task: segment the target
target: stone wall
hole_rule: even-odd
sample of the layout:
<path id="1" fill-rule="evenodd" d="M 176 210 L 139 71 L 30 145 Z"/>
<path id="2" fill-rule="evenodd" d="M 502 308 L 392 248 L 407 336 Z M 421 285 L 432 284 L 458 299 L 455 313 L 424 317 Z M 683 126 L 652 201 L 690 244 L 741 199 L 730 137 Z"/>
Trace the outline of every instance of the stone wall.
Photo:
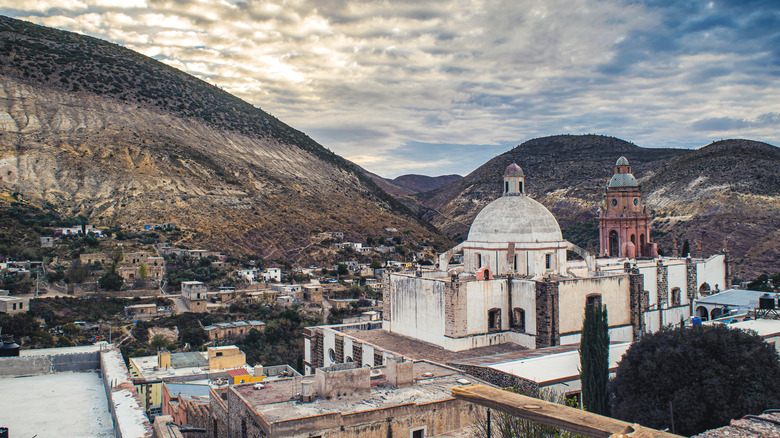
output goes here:
<path id="1" fill-rule="evenodd" d="M 657 262 L 657 298 L 658 308 L 660 309 L 666 306 L 668 299 L 668 267 L 664 265 L 662 260 L 659 259 Z"/>
<path id="2" fill-rule="evenodd" d="M 690 257 L 686 259 L 686 278 L 687 294 L 689 302 L 692 304 L 696 296 L 698 290 L 697 269 L 696 265 Z"/>
<path id="3" fill-rule="evenodd" d="M 456 275 L 451 278 L 451 281 L 446 284 L 444 293 L 445 327 L 445 336 L 452 337 L 461 337 L 467 334 L 466 320 L 467 316 L 466 301 L 466 292 L 465 287 L 461 289 L 461 284 Z"/>
<path id="4" fill-rule="evenodd" d="M 639 269 L 633 268 L 629 275 L 630 312 L 630 317 L 633 339 L 638 340 L 644 331 L 644 312 L 649 306 L 649 299 L 648 292 L 643 289 L 644 281 L 643 275 L 639 273 Z"/>
<path id="5" fill-rule="evenodd" d="M 560 344 L 558 323 L 559 315 L 559 304 L 558 283 L 553 281 L 545 280 L 536 283 L 536 348 L 543 348 Z"/>
<path id="6" fill-rule="evenodd" d="M 477 378 L 502 388 L 516 388 L 521 393 L 531 393 L 538 388 L 538 383 L 491 368 L 472 365 L 467 365 L 455 363 L 449 363 L 448 365 L 461 370 Z"/>

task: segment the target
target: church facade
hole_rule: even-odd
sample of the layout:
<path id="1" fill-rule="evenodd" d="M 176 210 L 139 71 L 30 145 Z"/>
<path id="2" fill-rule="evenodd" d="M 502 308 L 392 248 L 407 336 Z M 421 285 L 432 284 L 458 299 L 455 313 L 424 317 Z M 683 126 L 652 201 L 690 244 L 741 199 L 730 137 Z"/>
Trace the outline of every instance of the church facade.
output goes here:
<path id="1" fill-rule="evenodd" d="M 621 157 L 607 188 L 607 204 L 617 199 L 617 205 L 600 212 L 600 226 L 608 236 L 615 230 L 618 234 L 618 242 L 599 259 L 563 239 L 555 216 L 525 193 L 525 174 L 514 162 L 503 174 L 503 195 L 486 206 L 473 221 L 467 240 L 441 255 L 436 269 L 386 273 L 383 282 L 383 317 L 380 330 L 431 344 L 453 352 L 499 344 L 511 343 L 529 349 L 579 343 L 585 306 L 606 304 L 611 342 L 627 342 L 690 316 L 693 300 L 706 290 L 724 290 L 728 287 L 726 259 L 722 253 L 706 259 L 657 258 L 657 246 L 649 238 L 650 218 L 641 200 L 641 193 L 627 161 Z M 348 358 L 372 366 L 382 362 L 383 353 L 392 354 L 392 347 L 367 344 L 355 336 L 340 334 L 338 326 L 312 327 L 306 339 L 306 369 L 335 364 Z M 567 250 L 579 254 L 584 260 L 567 261 Z M 452 256 L 462 251 L 463 264 L 451 264 Z M 348 355 L 347 350 L 361 354 Z"/>
<path id="2" fill-rule="evenodd" d="M 606 207 L 599 209 L 599 219 L 600 255 L 604 257 L 649 258 L 654 258 L 658 257 L 657 244 L 651 242 L 650 235 L 650 224 L 652 217 L 647 213 L 647 209 L 642 200 L 640 186 L 631 171 L 630 165 L 627 159 L 621 156 L 617 161 L 614 167 L 614 173 L 606 187 Z"/>

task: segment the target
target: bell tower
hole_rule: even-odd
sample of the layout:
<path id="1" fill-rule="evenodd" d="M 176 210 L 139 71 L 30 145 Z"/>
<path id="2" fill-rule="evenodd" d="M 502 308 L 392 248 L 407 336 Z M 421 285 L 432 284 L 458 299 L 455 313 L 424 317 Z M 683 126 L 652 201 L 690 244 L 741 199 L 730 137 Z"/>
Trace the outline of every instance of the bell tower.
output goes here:
<path id="1" fill-rule="evenodd" d="M 657 244 L 650 242 L 649 224 L 652 219 L 648 213 L 641 197 L 641 189 L 631 171 L 631 167 L 627 159 L 621 156 L 614 165 L 614 173 L 607 185 L 606 192 L 606 206 L 599 209 L 600 256 L 636 258 L 640 257 L 657 258 Z"/>

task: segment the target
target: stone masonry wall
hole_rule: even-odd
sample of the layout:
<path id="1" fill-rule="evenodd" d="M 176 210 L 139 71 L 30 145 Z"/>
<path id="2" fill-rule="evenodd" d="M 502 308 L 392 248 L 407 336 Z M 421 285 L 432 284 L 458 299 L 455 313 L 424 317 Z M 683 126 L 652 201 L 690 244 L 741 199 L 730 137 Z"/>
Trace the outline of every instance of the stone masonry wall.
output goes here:
<path id="1" fill-rule="evenodd" d="M 659 309 L 663 308 L 667 304 L 668 298 L 668 267 L 664 265 L 662 260 L 658 260 L 657 265 L 657 301 Z"/>
<path id="2" fill-rule="evenodd" d="M 686 259 L 686 276 L 687 294 L 689 303 L 692 303 L 695 297 L 698 290 L 697 271 L 696 265 L 690 257 Z"/>
<path id="3" fill-rule="evenodd" d="M 448 365 L 459 369 L 477 378 L 502 388 L 517 388 L 521 394 L 526 394 L 531 393 L 538 388 L 538 383 L 494 369 L 479 366 L 450 363 Z"/>
<path id="4" fill-rule="evenodd" d="M 634 268 L 629 275 L 630 312 L 630 319 L 632 327 L 633 340 L 638 340 L 644 331 L 644 312 L 649 305 L 649 292 L 643 289 L 644 282 L 643 275 L 639 273 L 638 269 Z"/>
<path id="5" fill-rule="evenodd" d="M 466 293 L 465 288 L 461 288 L 461 285 L 456 276 L 453 276 L 452 280 L 446 284 L 444 292 L 445 326 L 445 336 L 456 338 L 467 335 L 466 322 L 467 318 L 466 299 Z"/>
<path id="6" fill-rule="evenodd" d="M 558 282 L 546 280 L 536 282 L 536 348 L 543 348 L 560 344 L 559 333 L 559 293 Z"/>

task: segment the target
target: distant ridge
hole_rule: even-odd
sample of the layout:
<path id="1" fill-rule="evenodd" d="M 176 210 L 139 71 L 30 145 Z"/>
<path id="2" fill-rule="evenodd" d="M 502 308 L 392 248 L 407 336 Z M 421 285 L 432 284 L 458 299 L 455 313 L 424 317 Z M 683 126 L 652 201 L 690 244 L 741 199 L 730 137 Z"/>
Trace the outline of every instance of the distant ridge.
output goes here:
<path id="1" fill-rule="evenodd" d="M 419 204 L 415 211 L 457 240 L 465 238 L 472 220 L 484 205 L 501 195 L 501 176 L 505 167 L 515 161 L 525 170 L 528 192 L 553 212 L 564 230 L 565 237 L 594 251 L 598 250 L 597 209 L 604 199 L 604 188 L 613 171 L 613 165 L 619 156 L 626 156 L 641 185 L 646 203 L 656 213 L 653 228 L 654 238 L 668 255 L 672 253 L 674 240 L 680 249 L 684 240 L 689 240 L 696 256 L 720 253 L 725 245 L 732 258 L 734 275 L 742 279 L 751 279 L 763 272 L 777 272 L 776 264 L 780 257 L 780 150 L 769 144 L 748 140 L 724 140 L 696 149 L 643 148 L 617 138 L 591 135 L 560 135 L 530 140 L 490 160 L 462 179 L 433 191 L 412 195 Z"/>

